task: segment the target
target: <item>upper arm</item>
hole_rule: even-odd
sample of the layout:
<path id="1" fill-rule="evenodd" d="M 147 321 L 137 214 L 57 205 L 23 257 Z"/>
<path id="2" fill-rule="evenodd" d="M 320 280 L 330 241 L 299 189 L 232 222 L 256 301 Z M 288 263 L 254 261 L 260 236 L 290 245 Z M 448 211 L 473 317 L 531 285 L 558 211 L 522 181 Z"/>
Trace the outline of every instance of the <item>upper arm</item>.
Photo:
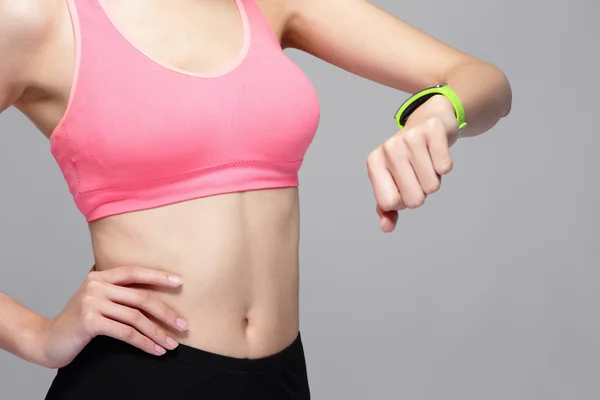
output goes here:
<path id="1" fill-rule="evenodd" d="M 450 70 L 465 63 L 483 62 L 436 39 L 412 26 L 393 15 L 364 0 L 286 0 L 289 15 L 286 39 L 290 47 L 302 50 L 341 68 L 366 78 L 409 93 L 444 82 Z"/>
<path id="2" fill-rule="evenodd" d="M 15 104 L 26 89 L 30 79 L 31 61 L 40 45 L 43 41 L 45 30 L 47 26 L 47 19 L 43 11 L 41 0 L 0 0 L 0 112 Z"/>

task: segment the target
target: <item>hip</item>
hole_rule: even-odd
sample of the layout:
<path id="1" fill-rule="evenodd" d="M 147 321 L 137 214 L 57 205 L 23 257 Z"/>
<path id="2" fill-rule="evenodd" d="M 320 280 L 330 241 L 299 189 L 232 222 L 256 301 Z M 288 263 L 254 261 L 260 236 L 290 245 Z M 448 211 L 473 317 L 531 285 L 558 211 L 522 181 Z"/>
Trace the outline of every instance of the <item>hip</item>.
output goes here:
<path id="1" fill-rule="evenodd" d="M 248 399 L 309 400 L 310 394 L 303 344 L 299 332 L 296 337 L 281 350 L 268 356 L 257 358 L 237 358 L 214 353 L 183 344 L 162 356 L 153 356 L 118 340 L 103 336 L 95 337 L 75 359 L 72 363 L 58 370 L 45 400 L 97 400 L 110 398 L 116 400 L 137 398 L 149 400 L 175 399 L 179 400 L 196 399 L 243 400 Z"/>

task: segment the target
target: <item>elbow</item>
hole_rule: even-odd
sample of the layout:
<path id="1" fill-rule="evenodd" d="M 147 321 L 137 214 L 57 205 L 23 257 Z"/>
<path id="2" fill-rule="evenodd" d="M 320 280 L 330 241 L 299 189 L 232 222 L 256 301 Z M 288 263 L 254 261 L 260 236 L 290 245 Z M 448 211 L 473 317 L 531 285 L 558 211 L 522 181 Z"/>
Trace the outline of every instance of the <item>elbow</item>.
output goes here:
<path id="1" fill-rule="evenodd" d="M 498 81 L 497 88 L 498 86 L 497 92 L 499 95 L 499 101 L 500 118 L 504 118 L 510 114 L 512 107 L 512 90 L 511 85 L 509 80 L 503 71 L 496 67 L 493 67 L 496 69 L 497 83 Z"/>

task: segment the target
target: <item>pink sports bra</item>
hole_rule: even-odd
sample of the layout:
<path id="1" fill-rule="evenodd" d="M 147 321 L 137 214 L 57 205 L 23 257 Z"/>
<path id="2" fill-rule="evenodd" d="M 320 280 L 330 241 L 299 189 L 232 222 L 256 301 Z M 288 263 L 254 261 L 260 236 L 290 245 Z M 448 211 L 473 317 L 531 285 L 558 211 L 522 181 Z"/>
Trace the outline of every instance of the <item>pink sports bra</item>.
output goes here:
<path id="1" fill-rule="evenodd" d="M 50 149 L 63 174 L 76 205 L 88 222 L 107 216 L 156 207 L 187 200 L 219 194 L 269 188 L 298 186 L 298 170 L 317 130 L 320 114 L 317 94 L 307 77 L 283 52 L 266 18 L 254 0 L 235 0 L 244 28 L 243 45 L 237 58 L 226 68 L 211 74 L 188 73 L 159 63 L 146 56 L 121 35 L 97 0 L 67 0 L 75 30 L 76 56 L 75 70 L 67 110 L 50 136 Z"/>

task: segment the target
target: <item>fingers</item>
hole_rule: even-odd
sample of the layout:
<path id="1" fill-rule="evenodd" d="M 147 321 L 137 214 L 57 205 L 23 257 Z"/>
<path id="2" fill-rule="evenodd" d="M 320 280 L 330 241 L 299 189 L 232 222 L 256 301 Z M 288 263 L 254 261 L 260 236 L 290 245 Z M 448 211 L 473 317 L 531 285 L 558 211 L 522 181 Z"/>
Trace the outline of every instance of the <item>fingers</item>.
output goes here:
<path id="1" fill-rule="evenodd" d="M 409 161 L 416 175 L 421 190 L 425 196 L 435 193 L 439 190 L 441 183 L 441 178 L 438 174 L 435 168 L 424 136 L 420 135 L 417 140 L 407 140 L 407 144 L 409 148 L 410 154 Z"/>
<path id="2" fill-rule="evenodd" d="M 166 349 L 158 344 L 153 340 L 145 336 L 132 326 L 118 322 L 112 319 L 100 317 L 95 321 L 94 336 L 102 335 L 111 337 L 120 340 L 151 354 L 160 356 L 166 353 Z"/>
<path id="3" fill-rule="evenodd" d="M 453 161 L 450 153 L 448 137 L 442 122 L 436 119 L 433 119 L 428 123 L 427 130 L 425 130 L 424 135 L 426 137 L 428 150 L 431 161 L 436 173 L 440 176 L 448 174 L 453 169 Z"/>
<path id="4" fill-rule="evenodd" d="M 405 206 L 400 192 L 386 164 L 386 160 L 379 151 L 374 151 L 367 159 L 367 169 L 369 178 L 371 182 L 378 207 L 385 212 L 403 209 Z"/>
<path id="5" fill-rule="evenodd" d="M 368 171 L 377 203 L 377 210 L 382 220 L 382 228 L 396 225 L 397 215 L 388 213 L 408 207 L 412 209 L 423 205 L 427 196 L 438 191 L 441 184 L 441 177 L 451 171 L 453 165 L 449 149 L 449 144 L 447 128 L 439 118 L 431 118 L 418 126 L 399 132 L 370 154 L 367 160 Z"/>
<path id="6" fill-rule="evenodd" d="M 173 281 L 167 273 L 144 268 L 130 267 L 121 267 L 101 272 L 95 271 L 90 272 L 82 287 L 81 300 L 82 325 L 84 334 L 90 338 L 102 334 L 122 340 L 150 353 L 159 355 L 164 354 L 166 349 L 174 349 L 178 344 L 155 322 L 151 320 L 147 314 L 168 326 L 180 331 L 188 329 L 188 323 L 172 309 L 151 295 L 148 291 L 118 285 L 135 284 L 152 284 L 171 287 L 178 286 L 181 282 Z"/>
<path id="7" fill-rule="evenodd" d="M 109 336 L 121 340 L 152 354 L 159 355 L 165 354 L 166 348 L 159 344 L 168 344 L 167 339 L 161 335 L 157 328 L 151 327 L 143 320 L 144 315 L 139 316 L 133 309 L 125 310 L 126 307 L 112 303 L 105 299 L 98 290 L 101 284 L 108 285 L 97 281 L 89 281 L 80 303 L 81 320 L 80 320 L 82 332 L 85 336 L 87 341 L 97 336 L 102 335 Z M 150 335 L 152 339 L 144 335 L 140 331 L 145 332 Z"/>
<path id="8" fill-rule="evenodd" d="M 398 211 L 384 211 L 377 205 L 376 210 L 380 217 L 380 227 L 382 231 L 387 233 L 391 232 L 395 229 L 398 219 Z"/>
<path id="9" fill-rule="evenodd" d="M 441 184 L 441 176 L 450 172 L 452 168 L 452 160 L 448 145 L 448 135 L 447 128 L 439 118 L 431 118 L 422 124 L 398 134 L 391 138 L 381 147 L 389 170 L 397 184 L 402 198 L 407 207 L 412 208 L 420 207 L 424 202 L 427 196 L 438 191 Z"/>
<path id="10" fill-rule="evenodd" d="M 407 137 L 395 137 L 384 144 L 383 149 L 383 154 L 385 158 L 388 169 L 393 177 L 399 190 L 405 205 L 411 209 L 419 207 L 425 202 L 425 194 L 422 189 L 411 162 L 413 156 L 411 147 L 419 145 L 409 145 Z M 417 135 L 412 141 L 419 140 Z"/>
<path id="11" fill-rule="evenodd" d="M 100 279 L 108 283 L 116 285 L 145 284 L 166 287 L 176 287 L 181 285 L 182 281 L 181 277 L 162 271 L 146 268 L 134 266 L 124 266 L 126 267 L 121 267 L 99 272 L 97 271 L 90 272 L 89 277 L 91 279 Z"/>
<path id="12" fill-rule="evenodd" d="M 106 301 L 99 306 L 99 313 L 108 319 L 120 322 L 128 326 L 135 328 L 136 331 L 152 341 L 163 349 L 172 349 L 176 348 L 178 344 L 174 339 L 170 337 L 160 328 L 141 312 L 137 309 Z M 135 333 L 129 332 L 130 336 L 134 336 L 134 341 L 141 341 Z M 155 346 L 154 351 L 164 352 Z M 144 339 L 143 346 L 148 346 L 148 344 Z"/>
<path id="13" fill-rule="evenodd" d="M 406 207 L 396 184 L 392 176 L 386 166 L 385 159 L 377 152 L 373 152 L 367 159 L 367 168 L 369 177 L 371 181 L 377 204 L 376 210 L 380 217 L 380 228 L 385 232 L 390 232 L 394 230 L 398 219 L 398 210 L 402 210 Z"/>
<path id="14" fill-rule="evenodd" d="M 142 310 L 151 315 L 168 326 L 180 331 L 185 331 L 188 327 L 187 322 L 172 309 L 146 291 L 107 284 L 104 290 L 105 297 L 116 303 Z"/>

